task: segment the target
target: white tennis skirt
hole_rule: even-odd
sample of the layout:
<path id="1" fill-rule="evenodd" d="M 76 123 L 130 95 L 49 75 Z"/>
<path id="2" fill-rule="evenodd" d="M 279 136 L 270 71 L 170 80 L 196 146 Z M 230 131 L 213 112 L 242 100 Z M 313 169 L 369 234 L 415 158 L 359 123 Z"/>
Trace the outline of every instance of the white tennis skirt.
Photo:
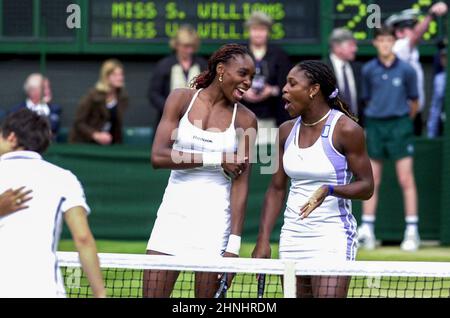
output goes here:
<path id="1" fill-rule="evenodd" d="M 212 182 L 207 185 L 193 182 L 179 183 L 168 183 L 156 220 L 146 249 L 171 255 L 182 256 L 190 256 L 194 255 L 205 256 L 221 256 L 227 245 L 231 227 L 230 196 L 229 187 L 216 184 Z"/>
<path id="2" fill-rule="evenodd" d="M 357 248 L 356 229 L 356 223 L 352 216 L 351 226 L 345 226 L 337 216 L 335 221 L 329 218 L 325 221 L 319 217 L 313 217 L 314 211 L 311 215 L 301 221 L 299 217 L 294 219 L 285 217 L 284 224 L 281 231 L 279 247 L 279 257 L 283 259 L 328 261 L 332 262 L 347 261 L 351 261 L 356 259 Z M 287 215 L 293 215 L 291 212 Z"/>

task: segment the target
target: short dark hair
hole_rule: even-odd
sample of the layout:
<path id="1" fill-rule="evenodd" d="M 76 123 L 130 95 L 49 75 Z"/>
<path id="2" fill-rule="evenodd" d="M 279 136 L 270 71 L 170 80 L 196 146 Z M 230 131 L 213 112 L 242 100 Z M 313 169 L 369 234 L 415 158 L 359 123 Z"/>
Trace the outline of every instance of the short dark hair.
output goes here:
<path id="1" fill-rule="evenodd" d="M 17 139 L 18 146 L 22 147 L 26 150 L 42 153 L 47 149 L 50 144 L 52 136 L 50 125 L 48 119 L 26 108 L 25 108 L 8 115 L 1 126 L 1 132 L 3 137 L 5 138 L 13 131 Z"/>
<path id="2" fill-rule="evenodd" d="M 379 28 L 375 28 L 374 38 L 376 38 L 379 36 L 393 36 L 395 39 L 395 32 L 394 28 L 393 28 L 389 26 L 384 25 Z"/>

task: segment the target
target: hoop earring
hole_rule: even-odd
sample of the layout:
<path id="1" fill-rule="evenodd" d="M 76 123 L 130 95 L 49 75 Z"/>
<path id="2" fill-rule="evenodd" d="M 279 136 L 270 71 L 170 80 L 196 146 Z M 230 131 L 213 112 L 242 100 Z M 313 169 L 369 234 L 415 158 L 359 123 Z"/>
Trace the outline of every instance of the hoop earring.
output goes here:
<path id="1" fill-rule="evenodd" d="M 219 82 L 223 82 L 223 74 L 220 74 L 219 77 Z"/>

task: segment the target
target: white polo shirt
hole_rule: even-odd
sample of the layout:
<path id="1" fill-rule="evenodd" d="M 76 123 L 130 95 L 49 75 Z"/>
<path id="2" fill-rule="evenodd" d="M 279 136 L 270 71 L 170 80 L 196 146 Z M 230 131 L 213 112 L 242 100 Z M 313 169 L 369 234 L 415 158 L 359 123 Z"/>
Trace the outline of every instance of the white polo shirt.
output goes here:
<path id="1" fill-rule="evenodd" d="M 38 153 L 27 151 L 15 151 L 0 156 L 0 194 L 11 188 L 15 189 L 22 186 L 33 191 L 32 195 L 33 199 L 28 202 L 29 208 L 0 218 L 0 297 L 65 297 L 64 286 L 58 266 L 56 256 L 56 252 L 60 234 L 62 227 L 63 213 L 76 206 L 81 206 L 89 213 L 89 208 L 86 202 L 83 189 L 75 175 L 70 172 L 45 161 Z"/>

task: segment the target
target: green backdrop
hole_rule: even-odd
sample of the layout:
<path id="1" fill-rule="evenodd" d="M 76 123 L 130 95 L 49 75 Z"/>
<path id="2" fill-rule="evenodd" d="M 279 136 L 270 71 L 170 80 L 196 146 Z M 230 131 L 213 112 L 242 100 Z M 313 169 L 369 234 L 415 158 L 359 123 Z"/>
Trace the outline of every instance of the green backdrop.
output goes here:
<path id="1" fill-rule="evenodd" d="M 97 239 L 146 240 L 149 236 L 168 180 L 169 170 L 154 170 L 150 165 L 150 146 L 119 146 L 103 147 L 91 145 L 53 145 L 44 157 L 50 161 L 74 172 L 83 184 L 92 213 L 90 217 L 90 224 Z M 420 232 L 423 239 L 439 240 L 442 233 L 448 232 L 449 224 L 442 223 L 441 219 L 449 218 L 441 210 L 442 195 L 445 193 L 441 187 L 442 165 L 442 140 L 418 139 L 416 143 L 416 161 L 415 170 L 419 194 Z M 387 161 L 383 175 L 383 183 L 381 187 L 379 209 L 376 227 L 376 234 L 379 239 L 386 240 L 400 241 L 403 236 L 404 225 L 402 196 L 396 180 L 394 164 Z M 261 164 L 253 165 L 243 240 L 254 241 L 257 235 L 259 216 L 266 189 L 270 181 L 271 175 L 264 175 L 260 173 Z M 361 203 L 354 202 L 354 213 L 359 222 L 361 211 Z M 282 221 L 281 217 L 272 238 L 276 242 Z M 68 237 L 68 232 L 64 231 L 63 237 Z M 444 239 L 442 243 L 450 243 Z"/>

